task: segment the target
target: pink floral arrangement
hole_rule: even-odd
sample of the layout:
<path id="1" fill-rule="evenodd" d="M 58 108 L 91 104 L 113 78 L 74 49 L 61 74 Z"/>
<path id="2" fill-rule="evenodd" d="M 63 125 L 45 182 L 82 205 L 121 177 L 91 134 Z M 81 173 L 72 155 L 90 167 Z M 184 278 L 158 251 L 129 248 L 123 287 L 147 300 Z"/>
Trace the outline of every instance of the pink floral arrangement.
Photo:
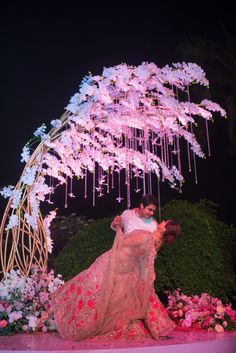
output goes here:
<path id="1" fill-rule="evenodd" d="M 208 331 L 223 332 L 226 330 L 236 330 L 236 310 L 233 310 L 231 304 L 223 304 L 219 298 L 213 297 L 206 293 L 202 293 L 201 295 L 188 296 L 181 292 L 179 288 L 173 291 L 174 292 L 167 291 L 168 297 L 168 304 L 167 311 L 171 318 L 176 322 L 177 326 L 186 329 L 198 328 L 199 329 L 207 329 Z"/>
<path id="2" fill-rule="evenodd" d="M 0 335 L 6 335 L 21 332 L 28 332 L 41 331 L 43 332 L 56 330 L 53 314 L 51 307 L 51 303 L 50 294 L 53 292 L 64 283 L 61 279 L 61 275 L 55 276 L 52 269 L 48 274 L 45 269 L 39 269 L 37 266 L 33 265 L 31 274 L 28 278 L 22 275 L 19 270 L 12 270 L 8 273 L 0 284 Z"/>
<path id="3" fill-rule="evenodd" d="M 78 92 L 72 96 L 62 117 L 51 121 L 52 129 L 46 134 L 47 125 L 43 124 L 35 131 L 31 140 L 26 143 L 21 154 L 21 161 L 27 164 L 16 187 L 10 185 L 0 190 L 0 194 L 5 198 L 10 198 L 12 211 L 6 226 L 7 231 L 20 226 L 20 219 L 17 210 L 25 196 L 24 188 L 29 192 L 30 213 L 25 212 L 25 221 L 34 232 L 38 231 L 40 203 L 46 201 L 51 204 L 55 190 L 60 185 L 65 185 L 65 207 L 67 207 L 69 198 L 74 197 L 72 184 L 73 177 L 82 180 L 84 184 L 84 198 L 88 198 L 88 192 L 92 193 L 93 207 L 97 198 L 109 193 L 112 189 L 116 190 L 116 201 L 121 202 L 126 195 L 128 209 L 131 204 L 131 178 L 135 180 L 135 192 L 145 193 L 148 189 L 152 194 L 153 184 L 151 174 L 156 175 L 156 181 L 159 189 L 160 182 L 167 181 L 171 187 L 181 191 L 184 180 L 181 167 L 182 147 L 181 141 L 185 141 L 189 170 L 193 170 L 197 183 L 196 157 L 204 158 L 205 154 L 196 138 L 195 131 L 200 120 L 204 121 L 209 155 L 210 151 L 208 128 L 208 122 L 213 120 L 215 113 L 226 117 L 226 112 L 216 103 L 206 99 L 196 102 L 190 101 L 190 90 L 193 85 L 209 86 L 204 70 L 195 63 L 174 63 L 161 68 L 153 63 L 144 62 L 137 66 L 123 64 L 104 69 L 101 75 L 86 76 L 82 81 Z M 50 224 L 57 211 L 52 211 L 44 220 L 44 227 L 47 237 L 45 245 L 48 251 L 52 252 L 52 240 L 50 236 Z M 123 178 L 125 181 L 126 192 L 122 191 Z M 92 184 L 88 181 L 92 176 Z M 121 174 L 125 172 L 125 179 Z"/>

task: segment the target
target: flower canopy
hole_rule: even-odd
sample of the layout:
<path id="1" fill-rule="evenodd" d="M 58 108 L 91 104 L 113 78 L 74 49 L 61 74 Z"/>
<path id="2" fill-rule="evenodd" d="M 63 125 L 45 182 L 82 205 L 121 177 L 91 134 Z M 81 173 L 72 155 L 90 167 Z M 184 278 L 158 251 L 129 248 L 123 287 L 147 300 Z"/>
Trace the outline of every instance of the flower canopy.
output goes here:
<path id="1" fill-rule="evenodd" d="M 158 184 L 162 181 L 167 181 L 171 187 L 180 189 L 184 180 L 181 168 L 181 152 L 180 141 L 185 140 L 190 170 L 192 162 L 196 173 L 195 156 L 205 157 L 192 129 L 196 124 L 196 119 L 203 118 L 206 123 L 206 132 L 209 145 L 207 122 L 212 119 L 212 112 L 219 112 L 223 117 L 227 113 L 217 104 L 205 99 L 198 103 L 190 102 L 189 87 L 194 84 L 209 86 L 204 72 L 197 64 L 183 62 L 160 68 L 153 63 L 143 63 L 137 67 L 124 64 L 104 69 L 102 75 L 86 76 L 81 83 L 79 91 L 71 99 L 62 118 L 50 122 L 53 128 L 47 133 L 44 124 L 34 132 L 34 138 L 25 145 L 22 152 L 22 161 L 27 163 L 16 187 L 10 186 L 2 189 L 1 194 L 10 198 L 1 226 L 1 244 L 10 244 L 10 233 L 14 238 L 14 251 L 5 249 L 1 254 L 2 267 L 4 272 L 16 265 L 24 272 L 29 269 L 32 263 L 45 264 L 47 252 L 53 250 L 50 235 L 50 223 L 57 213 L 53 211 L 43 219 L 40 212 L 40 203 L 44 201 L 51 203 L 51 196 L 58 185 L 66 185 L 65 206 L 67 206 L 67 197 L 73 197 L 72 186 L 72 178 L 76 177 L 84 181 L 84 198 L 91 192 L 94 206 L 97 197 L 113 189 L 117 190 L 117 201 L 120 202 L 124 196 L 121 192 L 121 172 L 125 174 L 127 206 L 130 207 L 130 196 L 134 179 L 136 187 L 135 192 L 153 193 L 151 173 L 156 175 Z M 17 243 L 22 240 L 27 255 L 20 255 Z M 89 174 L 92 174 L 92 188 L 87 181 Z M 41 141 L 32 153 L 32 145 L 39 140 Z M 7 260 L 7 253 L 12 260 Z"/>

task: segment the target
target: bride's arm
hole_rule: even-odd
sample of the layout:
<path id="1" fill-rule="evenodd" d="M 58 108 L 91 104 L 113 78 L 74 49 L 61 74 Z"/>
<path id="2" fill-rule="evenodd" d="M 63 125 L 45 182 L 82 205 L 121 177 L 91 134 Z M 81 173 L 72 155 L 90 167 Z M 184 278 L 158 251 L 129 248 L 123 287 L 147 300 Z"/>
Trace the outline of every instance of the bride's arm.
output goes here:
<path id="1" fill-rule="evenodd" d="M 138 246 L 147 243 L 148 240 L 151 233 L 145 230 L 140 230 L 142 229 L 133 231 L 126 236 L 125 235 L 123 245 L 128 247 L 133 246 Z"/>
<path id="2" fill-rule="evenodd" d="M 162 221 L 158 226 L 156 231 L 152 233 L 152 235 L 154 242 L 156 250 L 158 251 L 163 244 L 165 240 L 164 239 L 163 234 L 165 230 L 166 222 L 164 221 Z"/>

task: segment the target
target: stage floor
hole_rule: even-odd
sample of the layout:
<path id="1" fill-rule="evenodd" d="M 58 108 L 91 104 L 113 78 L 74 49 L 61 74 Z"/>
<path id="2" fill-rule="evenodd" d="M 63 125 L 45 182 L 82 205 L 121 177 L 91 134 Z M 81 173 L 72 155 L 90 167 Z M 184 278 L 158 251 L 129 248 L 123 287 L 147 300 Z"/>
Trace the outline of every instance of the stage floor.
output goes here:
<path id="1" fill-rule="evenodd" d="M 50 352 L 57 353 L 74 352 L 90 353 L 96 351 L 96 353 L 132 353 L 136 352 L 141 353 L 212 353 L 236 353 L 236 332 L 226 332 L 218 334 L 201 330 L 184 332 L 178 330 L 173 332 L 169 338 L 158 341 L 152 340 L 148 340 L 140 342 L 122 342 L 118 341 L 94 342 L 88 341 L 78 342 L 74 342 L 63 340 L 59 337 L 58 333 L 46 333 L 20 334 L 12 336 L 0 336 L 0 353 L 16 352 L 14 353 L 32 352 L 37 353 Z"/>

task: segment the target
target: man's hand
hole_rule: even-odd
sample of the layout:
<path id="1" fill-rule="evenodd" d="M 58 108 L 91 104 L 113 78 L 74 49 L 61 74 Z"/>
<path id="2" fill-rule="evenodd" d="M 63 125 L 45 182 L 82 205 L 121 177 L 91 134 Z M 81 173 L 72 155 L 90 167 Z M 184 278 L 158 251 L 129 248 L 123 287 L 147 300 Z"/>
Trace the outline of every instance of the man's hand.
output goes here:
<path id="1" fill-rule="evenodd" d="M 117 215 L 112 222 L 111 226 L 112 228 L 116 228 L 118 227 L 116 226 L 121 227 L 121 216 Z"/>

